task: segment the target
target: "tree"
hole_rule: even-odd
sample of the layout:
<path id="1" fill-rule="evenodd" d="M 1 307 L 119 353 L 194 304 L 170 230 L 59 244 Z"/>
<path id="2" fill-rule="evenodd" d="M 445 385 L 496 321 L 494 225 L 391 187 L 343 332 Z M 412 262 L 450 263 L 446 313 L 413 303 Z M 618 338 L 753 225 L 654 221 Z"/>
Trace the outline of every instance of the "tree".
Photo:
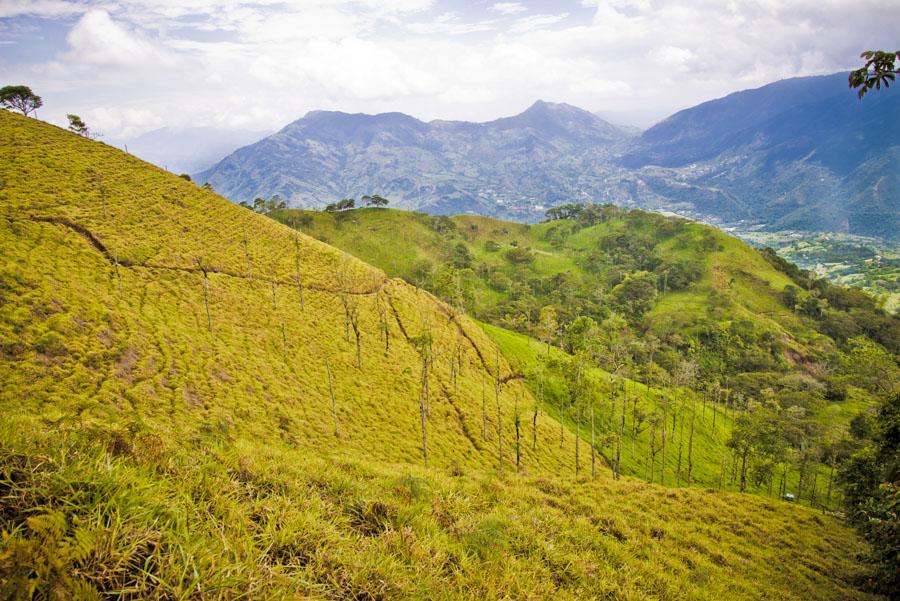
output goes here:
<path id="1" fill-rule="evenodd" d="M 22 85 L 12 85 L 0 88 L 0 107 L 6 109 L 19 111 L 25 116 L 41 107 L 43 103 L 41 97 L 34 94 L 29 87 Z"/>
<path id="2" fill-rule="evenodd" d="M 68 114 L 67 117 L 69 124 L 68 129 L 74 133 L 86 137 L 91 137 L 91 132 L 84 122 L 78 115 L 72 114 Z"/>
<path id="3" fill-rule="evenodd" d="M 891 595 L 900 589 L 900 393 L 895 392 L 884 399 L 876 421 L 876 436 L 873 444 L 856 454 L 841 467 L 838 478 L 845 490 L 845 504 L 848 518 L 870 543 L 872 548 L 870 558 L 877 570 L 876 585 L 879 591 Z"/>
<path id="4" fill-rule="evenodd" d="M 352 198 L 346 198 L 340 200 L 335 203 L 331 203 L 325 206 L 324 210 L 327 212 L 339 212 L 355 208 L 355 200 Z"/>
<path id="5" fill-rule="evenodd" d="M 782 298 L 786 307 L 793 310 L 799 303 L 801 299 L 801 292 L 799 288 L 791 284 L 787 284 L 783 289 Z"/>
<path id="6" fill-rule="evenodd" d="M 891 52 L 867 50 L 859 56 L 867 60 L 864 66 L 851 72 L 848 79 L 849 87 L 854 89 L 859 88 L 858 96 L 861 100 L 866 93 L 874 87 L 878 91 L 883 86 L 888 89 L 895 80 L 896 74 L 900 72 L 896 65 L 897 61 L 900 60 L 900 51 Z"/>
<path id="7" fill-rule="evenodd" d="M 427 423 L 427 412 L 429 390 L 428 373 L 433 361 L 432 347 L 433 343 L 433 337 L 430 331 L 426 329 L 418 335 L 410 338 L 410 343 L 415 347 L 419 354 L 421 361 L 421 383 L 419 399 L 422 439 L 422 446 L 424 465 L 428 467 Z"/>
<path id="8" fill-rule="evenodd" d="M 384 207 L 388 205 L 389 201 L 385 198 L 381 196 L 376 194 L 377 195 L 363 195 L 362 200 L 367 206 L 374 207 Z"/>
<path id="9" fill-rule="evenodd" d="M 785 442 L 778 412 L 774 408 L 758 406 L 754 406 L 738 417 L 734 424 L 731 436 L 726 445 L 735 452 L 734 458 L 740 460 L 740 492 L 746 492 L 748 471 L 754 462 L 757 466 L 770 465 L 783 455 Z"/>
<path id="10" fill-rule="evenodd" d="M 630 276 L 612 289 L 612 296 L 615 302 L 630 319 L 637 321 L 651 308 L 657 296 L 656 279 L 654 275 L 644 272 L 638 272 Z"/>

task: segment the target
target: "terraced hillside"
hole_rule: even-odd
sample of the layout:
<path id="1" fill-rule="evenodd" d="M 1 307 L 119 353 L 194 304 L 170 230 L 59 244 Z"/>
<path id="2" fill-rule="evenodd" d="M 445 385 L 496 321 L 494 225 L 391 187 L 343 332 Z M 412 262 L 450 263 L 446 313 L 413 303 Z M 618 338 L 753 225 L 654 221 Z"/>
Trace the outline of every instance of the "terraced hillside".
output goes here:
<path id="1" fill-rule="evenodd" d="M 832 599 L 867 598 L 858 589 L 866 575 L 852 555 L 865 549 L 838 520 L 798 506 L 713 491 L 668 489 L 600 473 L 591 479 L 589 447 L 567 432 L 560 445 L 558 423 L 542 411 L 534 423 L 522 415 L 535 399 L 481 328 L 437 299 L 331 247 L 260 216 L 125 154 L 35 120 L 0 112 L 0 528 L 0 588 L 3 598 L 555 598 Z M 427 433 L 428 468 L 423 451 L 423 424 Z"/>

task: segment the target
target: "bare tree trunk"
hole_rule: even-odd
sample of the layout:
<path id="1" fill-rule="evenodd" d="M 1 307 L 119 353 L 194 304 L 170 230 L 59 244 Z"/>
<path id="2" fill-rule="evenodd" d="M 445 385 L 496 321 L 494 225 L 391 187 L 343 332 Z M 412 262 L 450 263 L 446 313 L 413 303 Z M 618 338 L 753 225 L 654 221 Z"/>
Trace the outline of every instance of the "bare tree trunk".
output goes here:
<path id="1" fill-rule="evenodd" d="M 830 503 L 832 488 L 833 479 L 835 468 L 833 460 L 830 466 L 829 480 L 828 478 L 826 498 L 826 505 L 830 507 Z"/>
<path id="2" fill-rule="evenodd" d="M 636 412 L 638 399 L 638 395 L 635 393 L 632 403 L 632 418 L 631 441 L 631 459 L 634 460 L 635 458 L 636 436 L 637 434 L 637 425 Z"/>
<path id="3" fill-rule="evenodd" d="M 275 277 L 273 274 L 272 285 L 272 291 L 273 309 L 277 311 L 277 299 L 276 286 L 277 286 Z"/>
<path id="4" fill-rule="evenodd" d="M 113 255 L 114 261 L 114 265 L 115 273 L 117 278 L 119 295 L 122 296 L 123 294 L 123 289 L 122 280 L 119 268 L 119 264 L 117 256 L 117 252 L 114 252 Z"/>
<path id="5" fill-rule="evenodd" d="M 483 436 L 483 440 L 487 441 L 487 428 L 486 405 L 485 382 L 484 374 L 482 374 L 481 382 L 482 402 L 482 414 Z"/>
<path id="6" fill-rule="evenodd" d="M 591 428 L 591 475 L 592 479 L 595 478 L 596 473 L 595 462 L 595 428 L 594 411 L 594 407 L 592 403 L 590 410 Z"/>
<path id="7" fill-rule="evenodd" d="M 356 346 L 356 350 L 357 364 L 358 369 L 362 369 L 361 358 L 361 346 L 360 337 L 361 333 L 357 319 L 352 322 L 352 328 L 354 333 Z"/>
<path id="8" fill-rule="evenodd" d="M 287 354 L 286 328 L 284 322 L 282 322 L 281 325 L 282 344 L 283 350 L 283 354 Z"/>
<path id="9" fill-rule="evenodd" d="M 204 282 L 204 301 L 207 319 L 208 329 L 212 338 L 214 336 L 211 321 L 211 316 L 209 304 L 209 288 L 208 275 L 206 270 L 204 268 L 203 272 Z"/>
<path id="10" fill-rule="evenodd" d="M 99 172 L 95 171 L 95 176 L 97 180 L 103 209 L 104 220 L 108 220 L 108 214 L 106 198 L 105 194 L 105 190 L 103 184 L 102 176 Z"/>
<path id="11" fill-rule="evenodd" d="M 722 489 L 725 467 L 726 457 L 727 453 L 727 449 L 723 449 L 720 470 L 720 474 L 718 484 L 718 489 Z"/>
<path id="12" fill-rule="evenodd" d="M 676 470 L 676 487 L 680 486 L 681 469 L 682 461 L 683 440 L 684 418 L 684 407 L 682 403 L 682 410 L 680 411 L 678 451 Z"/>
<path id="13" fill-rule="evenodd" d="M 502 418 L 500 401 L 501 381 L 499 355 L 499 351 L 496 352 L 496 369 L 495 392 L 495 399 L 497 411 L 498 454 L 499 466 L 500 471 L 502 474 L 503 466 L 502 426 Z"/>
<path id="14" fill-rule="evenodd" d="M 428 462 L 427 427 L 427 420 L 426 409 L 428 390 L 428 376 L 427 372 L 428 366 L 427 354 L 423 353 L 422 362 L 422 381 L 420 393 L 420 414 L 422 437 L 422 444 L 424 464 L 427 468 Z"/>
<path id="15" fill-rule="evenodd" d="M 576 478 L 579 474 L 580 470 L 580 436 L 581 414 L 580 409 L 577 413 L 576 426 L 575 453 L 575 470 Z"/>
<path id="16" fill-rule="evenodd" d="M 332 376 L 330 368 L 330 363 L 326 354 L 325 361 L 326 370 L 328 381 L 329 389 L 332 405 L 332 413 L 334 429 L 334 434 L 337 438 L 339 435 L 339 428 L 336 407 L 336 401 L 333 387 Z"/>
<path id="17" fill-rule="evenodd" d="M 810 505 L 813 507 L 817 500 L 817 487 L 818 469 L 818 465 L 814 464 L 813 469 L 813 480 L 811 489 L 810 500 Z"/>
<path id="18" fill-rule="evenodd" d="M 560 433 L 560 449 L 562 449 L 564 444 L 564 434 L 563 411 L 563 403 L 562 398 L 560 395 L 559 406 L 559 411 Z"/>
<path id="19" fill-rule="evenodd" d="M 746 491 L 746 463 L 747 457 L 749 450 L 745 448 L 742 453 L 741 459 L 740 482 L 740 492 L 742 493 Z"/>
<path id="20" fill-rule="evenodd" d="M 626 394 L 623 400 L 622 408 L 621 421 L 617 445 L 617 454 L 616 459 L 617 469 L 616 478 L 618 479 L 621 475 L 621 455 L 622 443 L 624 436 L 626 425 L 627 397 L 627 388 L 626 390 Z"/>
<path id="21" fill-rule="evenodd" d="M 295 238 L 295 251 L 296 277 L 299 295 L 299 298 L 301 311 L 305 311 L 304 295 L 302 275 L 300 264 L 300 249 L 299 238 Z"/>
<path id="22" fill-rule="evenodd" d="M 688 487 L 690 487 L 692 483 L 692 452 L 694 428 L 696 415 L 694 410 L 692 407 L 692 413 L 691 426 L 689 438 L 688 457 L 687 484 Z"/>
<path id="23" fill-rule="evenodd" d="M 666 430 L 668 414 L 668 405 L 669 401 L 668 396 L 666 396 L 663 404 L 662 435 L 661 441 L 662 445 L 661 450 L 662 455 L 661 458 L 661 477 L 660 484 L 665 485 L 666 455 L 666 448 L 667 432 Z"/>
<path id="24" fill-rule="evenodd" d="M 518 406 L 518 396 L 517 394 L 515 400 L 514 413 L 514 420 L 516 440 L 515 453 L 516 451 L 516 467 L 518 472 L 520 465 L 520 416 Z"/>

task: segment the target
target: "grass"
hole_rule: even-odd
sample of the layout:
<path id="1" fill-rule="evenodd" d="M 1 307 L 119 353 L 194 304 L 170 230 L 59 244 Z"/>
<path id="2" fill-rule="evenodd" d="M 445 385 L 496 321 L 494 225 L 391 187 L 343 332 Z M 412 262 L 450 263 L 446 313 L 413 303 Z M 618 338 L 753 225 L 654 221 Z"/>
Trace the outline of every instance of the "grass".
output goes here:
<path id="1" fill-rule="evenodd" d="M 275 213 L 274 218 L 337 246 L 385 270 L 390 275 L 414 280 L 415 265 L 424 261 L 436 266 L 452 261 L 453 246 L 463 243 L 478 263 L 501 271 L 520 283 L 534 277 L 548 281 L 561 274 L 575 280 L 581 289 L 604 288 L 605 280 L 584 268 L 584 256 L 598 247 L 600 238 L 626 227 L 621 218 L 569 232 L 573 224 L 563 221 L 526 225 L 468 214 L 449 218 L 454 228 L 438 231 L 431 216 L 392 209 L 359 209 L 342 213 L 290 210 Z M 653 254 L 670 260 L 701 258 L 705 267 L 700 278 L 688 288 L 661 294 L 645 320 L 659 338 L 692 333 L 702 324 L 748 322 L 758 332 L 770 334 L 784 349 L 783 373 L 800 372 L 804 369 L 789 362 L 823 355 L 834 348 L 834 343 L 782 304 L 781 291 L 791 280 L 742 241 L 710 227 L 688 222 L 679 224 L 654 247 Z M 733 477 L 733 458 L 726 446 L 735 414 L 731 408 L 727 427 L 723 427 L 723 410 L 692 391 L 662 385 L 651 387 L 628 379 L 629 398 L 626 416 L 626 449 L 622 453 L 622 473 L 650 480 L 650 428 L 645 420 L 636 430 L 634 457 L 630 451 L 634 404 L 647 415 L 660 411 L 665 403 L 668 416 L 676 415 L 676 425 L 667 424 L 666 484 L 684 483 L 685 465 L 678 479 L 678 445 L 682 446 L 682 464 L 686 461 L 691 416 L 696 413 L 692 479 L 704 486 L 738 490 L 739 484 Z M 492 289 L 483 278 L 474 278 L 474 303 L 487 317 L 480 325 L 516 370 L 528 374 L 526 381 L 533 395 L 539 395 L 542 385 L 556 399 L 545 404 L 544 413 L 558 419 L 558 397 L 564 396 L 565 384 L 555 375 L 541 385 L 536 349 L 540 343 L 500 327 L 505 320 L 496 310 L 511 300 L 512 292 Z M 626 379 L 614 377 L 596 368 L 589 371 L 598 430 L 608 437 L 618 431 Z M 831 442 L 841 439 L 854 415 L 875 404 L 872 398 L 856 388 L 852 402 L 828 403 L 815 421 L 829 424 L 822 436 Z M 527 267 L 513 267 L 503 254 L 514 244 L 534 250 L 536 260 Z M 659 225 L 649 218 L 636 220 L 631 226 L 650 236 Z M 786 476 L 787 491 L 798 490 L 799 474 L 792 466 Z M 817 480 L 825 497 L 830 468 L 819 466 Z M 567 409 L 563 416 L 567 435 L 575 435 L 578 427 Z M 562 244 L 551 245 L 553 228 L 566 230 Z M 832 508 L 840 507 L 840 492 L 833 490 L 827 505 Z M 751 492 L 769 495 L 769 485 L 750 485 Z M 661 476 L 661 452 L 653 461 L 657 482 Z M 586 412 L 581 436 L 589 441 Z M 498 243 L 500 250 L 486 250 L 487 241 Z M 551 355 L 559 359 L 566 355 L 555 348 Z M 541 301 L 555 304 L 549 294 Z M 606 444 L 607 458 L 613 453 Z M 777 494 L 778 480 L 772 490 Z"/>
<path id="2" fill-rule="evenodd" d="M 509 378 L 481 414 L 496 371 L 507 380 L 515 371 L 480 326 L 430 296 L 332 247 L 291 230 L 116 150 L 43 123 L 0 111 L 0 521 L 0 598 L 21 598 L 552 598 L 705 599 L 861 599 L 865 572 L 852 558 L 865 547 L 840 521 L 801 507 L 718 491 L 669 489 L 602 473 L 591 479 L 584 464 L 575 478 L 574 439 L 568 430 L 560 448 L 558 422 L 543 412 L 537 422 L 537 445 L 521 444 L 521 464 L 516 470 L 514 412 L 534 403 L 526 383 Z M 423 466 L 419 406 L 421 358 L 410 337 L 430 331 L 435 355 L 429 374 L 428 468 Z M 345 319 L 345 305 L 357 316 L 361 333 L 361 369 Z M 530 421 L 522 436 L 530 442 Z"/>

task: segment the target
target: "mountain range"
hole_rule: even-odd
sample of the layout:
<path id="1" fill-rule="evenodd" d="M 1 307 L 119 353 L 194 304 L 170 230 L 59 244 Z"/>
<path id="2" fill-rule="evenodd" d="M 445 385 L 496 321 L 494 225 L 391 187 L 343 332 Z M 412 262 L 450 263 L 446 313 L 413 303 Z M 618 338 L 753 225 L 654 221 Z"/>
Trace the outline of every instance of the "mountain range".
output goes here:
<path id="1" fill-rule="evenodd" d="M 196 177 L 235 202 L 278 194 L 295 207 L 320 207 L 339 198 L 375 193 L 388 197 L 393 206 L 449 214 L 469 212 L 522 220 L 537 220 L 550 205 L 586 201 L 669 211 L 711 222 L 851 233 L 895 238 L 900 230 L 900 118 L 900 97 L 890 92 L 872 95 L 861 102 L 847 87 L 845 74 L 784 80 L 756 89 L 739 92 L 678 112 L 639 135 L 574 106 L 539 101 L 520 114 L 483 123 L 435 120 L 427 123 L 400 113 L 369 115 L 316 110 L 254 144 L 239 149 Z"/>

